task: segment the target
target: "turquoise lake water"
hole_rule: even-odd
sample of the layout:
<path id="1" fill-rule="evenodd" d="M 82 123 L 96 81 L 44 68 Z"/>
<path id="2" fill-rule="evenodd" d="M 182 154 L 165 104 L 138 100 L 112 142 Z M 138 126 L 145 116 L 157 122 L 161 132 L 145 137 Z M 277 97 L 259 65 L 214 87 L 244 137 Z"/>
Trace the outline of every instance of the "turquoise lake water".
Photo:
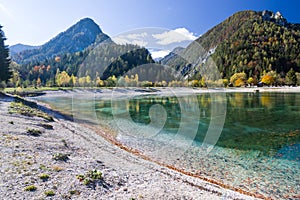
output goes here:
<path id="1" fill-rule="evenodd" d="M 74 114 L 74 119 L 80 121 L 80 119 L 96 122 L 102 126 L 107 126 L 117 134 L 116 139 L 127 146 L 138 150 L 144 154 L 158 161 L 208 178 L 215 179 L 226 184 L 252 192 L 279 199 L 284 199 L 288 198 L 295 199 L 299 198 L 300 184 L 300 94 L 294 93 L 240 93 L 209 93 L 186 96 L 169 96 L 165 97 L 151 95 L 112 99 L 90 98 L 75 95 L 71 98 L 53 98 L 41 97 L 37 99 L 47 103 L 59 110 Z"/>

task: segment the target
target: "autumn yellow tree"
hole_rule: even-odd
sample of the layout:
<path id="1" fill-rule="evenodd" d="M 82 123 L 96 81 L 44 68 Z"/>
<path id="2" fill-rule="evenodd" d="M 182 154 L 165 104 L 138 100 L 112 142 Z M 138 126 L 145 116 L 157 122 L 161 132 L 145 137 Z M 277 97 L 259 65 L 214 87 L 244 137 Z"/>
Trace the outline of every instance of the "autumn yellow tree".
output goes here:
<path id="1" fill-rule="evenodd" d="M 124 83 L 125 81 L 124 86 L 126 87 L 130 86 L 130 82 L 132 81 L 130 79 L 127 74 L 124 79 Z"/>
<path id="2" fill-rule="evenodd" d="M 243 73 L 235 73 L 235 74 L 231 76 L 230 81 L 231 84 L 232 82 L 233 86 L 237 87 L 241 87 L 241 86 L 245 85 L 247 78 L 246 80 L 247 76 L 246 73 L 242 72 Z"/>
<path id="3" fill-rule="evenodd" d="M 198 87 L 199 85 L 199 81 L 197 80 L 192 80 L 191 83 L 190 83 L 192 87 Z"/>
<path id="4" fill-rule="evenodd" d="M 114 75 L 110 77 L 105 81 L 105 85 L 109 87 L 115 87 L 117 83 L 117 77 L 116 79 L 115 75 Z"/>
<path id="5" fill-rule="evenodd" d="M 96 80 L 96 86 L 99 87 L 103 87 L 104 85 L 104 81 L 99 78 L 101 77 L 97 77 Z"/>
<path id="6" fill-rule="evenodd" d="M 66 71 L 62 71 L 61 73 L 59 72 L 57 73 L 56 78 L 56 84 L 61 87 L 64 87 L 69 86 L 70 81 L 71 79 L 67 72 Z"/>
<path id="7" fill-rule="evenodd" d="M 84 87 L 86 83 L 86 77 L 80 77 L 78 80 L 78 82 L 79 86 Z"/>
<path id="8" fill-rule="evenodd" d="M 37 87 L 41 87 L 42 82 L 41 81 L 40 77 L 39 76 L 36 82 Z"/>
<path id="9" fill-rule="evenodd" d="M 72 87 L 76 86 L 77 82 L 77 77 L 73 76 L 75 75 L 73 73 L 70 78 L 70 86 L 72 86 Z"/>
<path id="10" fill-rule="evenodd" d="M 20 81 L 21 81 L 20 76 L 18 71 L 13 71 L 12 74 L 12 78 L 11 76 L 10 83 L 15 87 L 21 86 L 19 85 L 21 84 Z"/>
<path id="11" fill-rule="evenodd" d="M 58 56 L 56 56 L 55 59 L 56 62 L 60 62 L 61 60 L 62 59 Z"/>
<path id="12" fill-rule="evenodd" d="M 203 76 L 199 82 L 200 87 L 206 87 L 207 85 L 206 86 L 206 81 L 204 77 Z"/>
<path id="13" fill-rule="evenodd" d="M 269 86 L 270 84 L 271 86 L 274 82 L 274 77 L 273 77 L 269 75 L 264 75 L 262 78 L 261 82 Z"/>
<path id="14" fill-rule="evenodd" d="M 86 84 L 89 88 L 92 84 L 92 81 L 90 76 L 88 74 L 86 77 Z"/>
<path id="15" fill-rule="evenodd" d="M 139 77 L 138 74 L 135 74 L 132 81 L 134 83 L 131 85 L 135 86 L 138 86 L 139 81 Z"/>
<path id="16" fill-rule="evenodd" d="M 250 86 L 250 87 L 254 84 L 254 80 L 253 77 L 249 77 L 247 81 L 247 82 Z"/>

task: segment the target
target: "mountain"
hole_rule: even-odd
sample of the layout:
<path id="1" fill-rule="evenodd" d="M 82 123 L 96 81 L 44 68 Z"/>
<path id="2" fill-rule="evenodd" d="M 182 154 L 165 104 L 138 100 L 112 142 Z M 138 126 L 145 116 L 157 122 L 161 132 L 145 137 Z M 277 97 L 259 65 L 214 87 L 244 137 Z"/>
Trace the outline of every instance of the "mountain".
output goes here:
<path id="1" fill-rule="evenodd" d="M 105 80 L 114 75 L 115 77 L 121 76 L 130 71 L 135 67 L 154 62 L 148 50 L 142 47 L 126 44 L 128 45 L 119 45 L 112 42 L 103 42 L 97 45 L 91 45 L 82 51 L 73 53 L 67 53 L 60 56 L 35 63 L 31 63 L 23 64 L 17 68 L 22 82 L 26 82 L 27 85 L 35 84 L 38 79 L 40 79 L 40 84 L 44 86 L 51 86 L 55 85 L 55 80 L 58 72 L 66 72 L 69 76 L 73 75 L 80 79 L 88 76 L 94 82 L 98 79 Z"/>
<path id="2" fill-rule="evenodd" d="M 180 47 L 176 47 L 176 48 L 162 59 L 161 58 L 161 63 L 167 63 L 175 57 L 177 56 L 175 55 L 180 55 L 184 50 L 186 48 Z"/>
<path id="3" fill-rule="evenodd" d="M 179 70 L 180 67 L 186 64 L 186 60 L 180 56 L 185 50 L 185 48 L 181 47 L 176 47 L 174 50 L 164 57 L 165 58 L 160 59 L 159 63 L 163 65 L 166 65 L 171 66 L 177 70 Z"/>
<path id="4" fill-rule="evenodd" d="M 14 45 L 13 45 L 9 47 L 10 53 L 11 57 L 12 56 L 23 51 L 27 50 L 31 50 L 39 48 L 39 46 L 35 46 L 20 44 L 21 43 Z"/>
<path id="5" fill-rule="evenodd" d="M 76 76 L 76 80 L 81 78 L 85 79 L 87 77 L 95 83 L 98 79 L 105 80 L 114 75 L 117 77 L 123 75 L 138 66 L 154 62 L 149 51 L 145 48 L 129 44 L 123 45 L 119 45 L 115 43 L 105 34 L 100 30 L 99 26 L 90 19 L 86 18 L 81 20 L 77 23 L 65 31 L 61 33 L 42 46 L 36 49 L 23 51 L 13 56 L 13 65 L 11 67 L 15 74 L 20 76 L 12 80 L 18 80 L 13 83 L 14 86 L 21 83 L 25 86 L 33 85 L 52 86 L 56 85 L 56 79 L 58 75 L 63 72 L 69 76 Z M 73 86 L 76 85 L 67 83 L 63 85 Z"/>
<path id="6" fill-rule="evenodd" d="M 20 64 L 31 62 L 37 62 L 52 58 L 61 55 L 65 53 L 70 53 L 82 51 L 89 46 L 95 42 L 100 42 L 105 40 L 109 38 L 107 35 L 102 32 L 100 28 L 92 19 L 88 18 L 84 18 L 77 23 L 58 35 L 54 38 L 37 49 L 29 49 L 20 52 L 12 56 L 12 60 Z"/>
<path id="7" fill-rule="evenodd" d="M 275 13 L 270 11 L 264 11 L 260 12 L 252 11 L 241 11 L 231 16 L 221 23 L 214 27 L 197 39 L 178 55 L 171 58 L 166 57 L 161 62 L 174 68 L 183 76 L 197 78 L 201 78 L 201 71 L 207 63 L 207 61 L 212 59 L 218 68 L 221 78 L 225 78 L 229 79 L 234 73 L 241 72 L 245 72 L 248 77 L 253 77 L 259 80 L 266 72 L 275 71 L 280 76 L 284 77 L 287 72 L 292 68 L 298 73 L 300 70 L 300 33 L 299 24 L 294 24 L 288 23 L 286 19 L 282 16 L 280 12 Z M 196 60 L 197 64 L 186 62 L 188 58 L 193 58 L 188 60 Z M 200 58 L 197 60 L 194 58 Z"/>

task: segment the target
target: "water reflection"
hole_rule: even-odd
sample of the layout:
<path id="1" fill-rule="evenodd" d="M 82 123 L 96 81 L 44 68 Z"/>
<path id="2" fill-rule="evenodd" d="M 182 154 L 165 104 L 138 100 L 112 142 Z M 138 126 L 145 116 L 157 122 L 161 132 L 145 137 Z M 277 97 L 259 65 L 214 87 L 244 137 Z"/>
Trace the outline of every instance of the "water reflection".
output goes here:
<path id="1" fill-rule="evenodd" d="M 229 93 L 227 96 L 227 112 L 225 124 L 221 135 L 217 143 L 218 146 L 228 148 L 248 151 L 253 150 L 259 150 L 264 155 L 275 155 L 278 150 L 282 148 L 299 142 L 299 135 L 297 131 L 300 127 L 297 121 L 300 120 L 300 101 L 295 97 L 299 94 L 275 93 Z M 222 98 L 216 94 L 213 100 L 211 94 L 200 94 L 197 98 L 177 97 L 147 97 L 130 99 L 125 101 L 121 100 L 116 103 L 111 103 L 111 101 L 97 101 L 96 107 L 98 119 L 103 119 L 106 114 L 113 118 L 112 113 L 111 106 L 120 113 L 124 113 L 128 112 L 133 122 L 143 125 L 149 125 L 151 122 L 151 117 L 149 113 L 150 108 L 154 105 L 161 105 L 166 112 L 166 121 L 158 134 L 176 134 L 180 127 L 180 123 L 185 119 L 185 126 L 189 126 L 191 121 L 199 120 L 197 133 L 193 141 L 201 145 L 207 133 L 208 129 L 212 119 L 211 106 L 214 105 L 218 111 L 218 101 L 222 101 Z M 189 105 L 195 104 L 195 100 L 200 112 L 196 118 L 192 109 Z M 189 127 L 185 127 L 184 134 L 187 138 L 190 134 L 191 136 Z M 187 114 L 182 115 L 182 109 L 185 109 Z M 158 115 L 156 116 L 160 121 L 162 116 Z M 127 105 L 122 110 L 121 104 Z M 181 106 L 179 102 L 183 102 Z"/>
<path id="2" fill-rule="evenodd" d="M 217 116 L 217 114 L 212 114 L 212 106 L 217 110 L 222 110 L 222 105 L 222 96 L 215 94 L 213 95 L 208 93 L 199 95 L 195 98 L 189 97 L 164 97 L 154 96 L 140 97 L 123 100 L 100 100 L 94 99 L 87 101 L 86 99 L 56 98 L 44 100 L 55 108 L 69 113 L 74 112 L 74 105 L 76 108 L 74 114 L 84 119 L 90 118 L 108 126 L 115 126 L 113 122 L 115 116 L 121 117 L 124 113 L 128 115 L 133 124 L 141 124 L 140 129 L 144 131 L 154 131 L 144 128 L 153 121 L 152 125 L 162 126 L 155 135 L 157 140 L 162 135 L 168 135 L 172 137 L 181 131 L 180 135 L 192 139 L 196 145 L 201 144 L 207 135 L 208 130 L 212 120 L 212 115 Z M 227 101 L 226 120 L 220 137 L 217 143 L 218 146 L 233 149 L 247 151 L 258 150 L 263 155 L 274 156 L 278 157 L 277 153 L 281 150 L 300 143 L 299 133 L 300 127 L 300 94 L 290 93 L 226 93 Z M 153 116 L 151 121 L 150 108 L 156 105 L 160 105 L 161 107 L 156 106 L 157 112 L 152 112 Z M 282 155 L 283 158 L 299 158 L 299 156 L 291 155 Z M 288 154 L 296 154 L 298 151 L 282 151 Z M 111 112 L 114 110 L 116 116 Z M 165 110 L 165 114 L 161 110 Z M 137 130 L 135 134 L 139 134 Z M 124 123 L 127 123 L 126 118 Z"/>
<path id="3" fill-rule="evenodd" d="M 249 191 L 256 192 L 279 199 L 283 199 L 287 196 L 299 195 L 300 149 L 300 94 L 284 93 L 227 93 L 225 99 L 223 95 L 207 93 L 196 96 L 172 97 L 149 96 L 123 99 L 106 100 L 96 99 L 89 101 L 83 99 L 73 100 L 73 108 L 84 117 L 88 116 L 93 118 L 96 114 L 96 118 L 101 125 L 106 125 L 117 131 L 125 127 L 128 131 L 127 137 L 116 138 L 126 146 L 131 147 L 156 160 L 205 177 L 212 178 Z M 206 135 L 214 135 L 213 125 L 219 126 L 218 114 L 224 113 L 224 100 L 227 104 L 226 111 L 226 118 L 222 133 L 216 145 L 210 153 L 203 156 L 203 150 L 201 146 L 204 141 L 210 142 Z M 47 103 L 54 105 L 61 110 L 72 109 L 72 101 L 64 99 L 46 99 Z M 186 145 L 184 154 L 178 155 L 178 148 L 182 144 Z M 116 123 L 116 119 L 123 123 Z M 186 150 L 187 144 L 191 146 Z M 154 151 L 158 154 L 150 154 Z"/>
<path id="4" fill-rule="evenodd" d="M 288 146 L 300 142 L 298 130 L 300 125 L 296 122 L 300 120 L 299 106 L 293 112 L 289 112 L 292 106 L 294 109 L 296 104 L 299 105 L 299 100 L 297 103 L 296 96 L 300 94 L 274 93 L 263 93 L 259 94 L 251 93 L 230 93 L 232 94 L 227 94 L 230 104 L 227 108 L 227 116 L 223 132 L 218 143 L 219 146 L 236 149 L 249 151 L 250 150 L 259 150 L 264 155 L 268 155 L 272 156 L 276 154 L 277 151 L 285 146 Z"/>

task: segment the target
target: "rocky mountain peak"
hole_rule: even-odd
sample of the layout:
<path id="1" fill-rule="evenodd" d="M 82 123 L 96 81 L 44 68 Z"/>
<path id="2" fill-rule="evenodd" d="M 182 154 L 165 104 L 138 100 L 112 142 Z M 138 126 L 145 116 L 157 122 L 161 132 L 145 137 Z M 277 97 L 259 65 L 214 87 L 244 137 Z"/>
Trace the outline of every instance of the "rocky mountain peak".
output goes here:
<path id="1" fill-rule="evenodd" d="M 267 10 L 265 10 L 262 12 L 262 16 L 263 20 L 268 21 L 269 21 L 279 24 L 277 25 L 285 26 L 287 25 L 287 21 L 279 11 L 278 11 L 275 13 L 271 11 Z"/>

